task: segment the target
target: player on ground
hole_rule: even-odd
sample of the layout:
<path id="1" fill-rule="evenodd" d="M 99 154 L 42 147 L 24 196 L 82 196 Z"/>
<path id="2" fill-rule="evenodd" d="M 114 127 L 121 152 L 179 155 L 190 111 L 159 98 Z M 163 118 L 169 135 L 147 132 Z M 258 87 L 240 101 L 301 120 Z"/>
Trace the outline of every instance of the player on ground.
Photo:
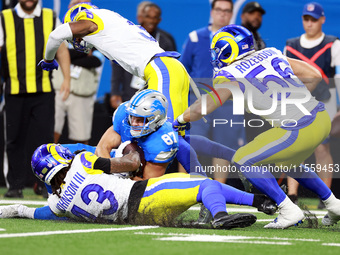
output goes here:
<path id="1" fill-rule="evenodd" d="M 214 103 L 214 100 L 224 102 L 233 96 L 234 102 L 243 97 L 247 107 L 262 111 L 261 117 L 270 122 L 274 127 L 258 136 L 251 142 L 236 151 L 220 146 L 212 147 L 203 143 L 199 144 L 201 148 L 209 148 L 209 153 L 222 149 L 225 159 L 232 161 L 256 188 L 271 198 L 279 205 L 279 216 L 271 223 L 267 224 L 264 228 L 287 228 L 297 223 L 303 219 L 304 215 L 298 206 L 293 203 L 279 187 L 273 175 L 261 165 L 273 164 L 285 169 L 296 168 L 286 174 L 294 178 L 300 183 L 317 194 L 325 204 L 328 213 L 322 221 L 323 225 L 332 225 L 340 220 L 340 202 L 314 171 L 298 167 L 330 133 L 330 119 L 323 104 L 312 97 L 307 89 L 312 90 L 321 79 L 320 73 L 315 69 L 306 63 L 285 57 L 280 51 L 274 48 L 268 48 L 255 52 L 253 37 L 251 33 L 243 27 L 235 25 L 230 25 L 221 29 L 214 35 L 211 46 L 212 62 L 216 72 L 214 79 L 216 94 L 213 95 L 214 99 L 207 97 L 205 106 L 207 115 L 220 105 Z M 202 100 L 198 100 L 183 113 L 172 125 L 185 128 L 189 121 L 195 121 L 202 118 Z M 286 111 L 284 116 L 280 110 Z M 299 104 L 292 104 L 298 100 Z"/>
<path id="2" fill-rule="evenodd" d="M 48 200 L 48 206 L 41 208 L 30 208 L 20 205 L 0 207 L 0 218 L 18 217 L 25 217 L 39 219 L 57 219 L 54 215 L 80 220 L 94 221 L 99 220 L 109 220 L 115 222 L 122 222 L 135 223 L 136 218 L 141 219 L 143 224 L 167 224 L 180 214 L 196 203 L 203 202 L 214 216 L 213 227 L 226 229 L 249 226 L 256 221 L 256 216 L 249 214 L 239 214 L 229 215 L 226 211 L 226 203 L 242 204 L 256 207 L 265 212 L 272 207 L 273 203 L 264 196 L 247 193 L 234 188 L 206 178 L 198 178 L 183 173 L 165 175 L 161 177 L 138 182 L 118 177 L 109 173 L 124 171 L 132 171 L 139 167 L 140 161 L 138 152 L 132 152 L 120 158 L 107 159 L 98 157 L 90 152 L 85 151 L 75 155 L 62 145 L 48 144 L 39 147 L 32 156 L 32 170 L 39 179 L 52 187 L 53 193 Z"/>

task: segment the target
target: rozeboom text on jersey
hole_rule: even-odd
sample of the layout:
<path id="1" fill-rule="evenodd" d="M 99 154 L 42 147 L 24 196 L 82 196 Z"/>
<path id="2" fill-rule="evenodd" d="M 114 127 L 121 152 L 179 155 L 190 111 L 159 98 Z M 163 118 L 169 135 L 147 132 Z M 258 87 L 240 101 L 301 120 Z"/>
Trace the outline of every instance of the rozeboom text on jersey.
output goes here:
<path id="1" fill-rule="evenodd" d="M 254 66 L 270 56 L 275 55 L 277 55 L 278 54 L 274 51 L 270 49 L 267 49 L 249 59 L 242 60 L 239 64 L 234 67 L 242 73 L 246 72 L 247 70 L 248 69 Z"/>
<path id="2" fill-rule="evenodd" d="M 79 187 L 76 183 L 77 183 L 80 185 L 84 182 L 85 178 L 80 174 L 77 172 L 74 176 L 69 184 L 66 188 L 63 193 L 63 195 L 59 201 L 56 206 L 59 210 L 64 211 L 65 211 L 73 199 Z"/>

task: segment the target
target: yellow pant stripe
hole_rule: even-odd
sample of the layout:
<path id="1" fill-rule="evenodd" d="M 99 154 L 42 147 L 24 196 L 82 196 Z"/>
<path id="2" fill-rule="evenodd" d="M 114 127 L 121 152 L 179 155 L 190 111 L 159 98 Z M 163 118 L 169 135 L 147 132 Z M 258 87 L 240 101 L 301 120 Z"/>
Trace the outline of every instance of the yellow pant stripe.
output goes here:
<path id="1" fill-rule="evenodd" d="M 44 41 L 44 51 L 43 56 L 45 56 L 46 45 L 48 40 L 49 34 L 52 32 L 53 28 L 53 11 L 50 9 L 45 9 L 44 7 L 43 12 L 43 21 Z M 51 83 L 49 77 L 49 72 L 43 70 L 42 87 L 43 92 L 50 92 L 52 88 L 51 87 Z"/>
<path id="2" fill-rule="evenodd" d="M 25 43 L 25 47 L 26 71 L 26 75 L 27 93 L 34 93 L 37 91 L 36 80 L 36 47 L 35 38 L 34 19 L 32 18 L 25 18 L 24 21 Z"/>
<path id="3" fill-rule="evenodd" d="M 14 20 L 11 8 L 3 11 L 4 19 L 5 19 L 6 41 L 6 49 L 7 57 L 9 65 L 9 72 L 11 80 L 11 94 L 18 94 L 19 92 L 19 82 L 17 76 L 18 76 L 16 55 L 16 39 L 14 21 Z"/>

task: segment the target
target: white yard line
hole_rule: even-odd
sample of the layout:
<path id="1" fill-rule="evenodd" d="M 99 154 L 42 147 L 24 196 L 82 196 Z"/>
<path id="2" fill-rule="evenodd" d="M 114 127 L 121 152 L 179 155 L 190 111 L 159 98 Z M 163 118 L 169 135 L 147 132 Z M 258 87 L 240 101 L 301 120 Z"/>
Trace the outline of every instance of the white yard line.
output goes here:
<path id="1" fill-rule="evenodd" d="M 46 201 L 42 201 L 26 200 L 0 200 L 0 204 L 15 204 L 32 205 L 42 205 L 44 206 L 48 204 L 46 199 Z"/>
<path id="2" fill-rule="evenodd" d="M 323 246 L 335 246 L 340 247 L 340 243 L 322 243 Z"/>
<path id="3" fill-rule="evenodd" d="M 100 232 L 106 232 L 123 231 L 140 230 L 158 228 L 158 226 L 136 226 L 138 227 L 133 227 L 113 228 L 93 229 L 70 230 L 52 231 L 36 232 L 20 233 L 4 234 L 0 234 L 0 238 L 9 238 L 20 237 L 41 236 L 53 235 L 68 234 L 72 234 Z"/>
<path id="4" fill-rule="evenodd" d="M 258 212 L 256 208 L 248 208 L 240 207 L 238 208 L 235 207 L 231 208 L 227 208 L 227 211 L 230 212 L 235 212 L 250 213 L 254 213 Z M 310 212 L 319 215 L 324 215 L 328 212 L 325 210 L 310 210 Z M 190 210 L 199 211 L 200 209 L 200 207 L 194 206 L 188 209 Z"/>

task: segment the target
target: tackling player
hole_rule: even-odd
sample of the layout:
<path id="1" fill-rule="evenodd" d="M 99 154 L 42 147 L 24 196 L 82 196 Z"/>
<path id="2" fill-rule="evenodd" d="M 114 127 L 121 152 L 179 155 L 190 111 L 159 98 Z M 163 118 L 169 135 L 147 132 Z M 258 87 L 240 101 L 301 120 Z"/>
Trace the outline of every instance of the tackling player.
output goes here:
<path id="1" fill-rule="evenodd" d="M 110 60 L 117 63 L 127 71 L 147 81 L 148 88 L 157 90 L 161 92 L 165 95 L 169 102 L 168 117 L 172 121 L 188 107 L 189 82 L 190 78 L 182 64 L 176 59 L 181 55 L 176 52 L 166 52 L 160 47 L 158 42 L 142 27 L 131 22 L 115 12 L 105 9 L 100 9 L 90 3 L 84 2 L 73 6 L 66 13 L 63 20 L 63 24 L 50 33 L 46 46 L 45 56 L 43 60 L 39 63 L 44 70 L 51 70 L 56 69 L 58 65 L 54 58 L 57 50 L 62 42 L 66 40 L 70 42 L 76 50 L 83 51 L 89 51 L 93 46 Z"/>
<path id="2" fill-rule="evenodd" d="M 256 216 L 246 213 L 230 215 L 226 212 L 226 203 L 241 204 L 253 206 L 264 212 L 273 213 L 273 202 L 262 195 L 255 195 L 238 190 L 234 188 L 206 178 L 199 178 L 181 173 L 171 174 L 143 181 L 135 181 L 118 177 L 109 173 L 136 170 L 140 163 L 138 152 L 132 152 L 120 158 L 100 158 L 90 152 L 85 151 L 75 155 L 62 145 L 48 144 L 39 147 L 33 155 L 31 163 L 34 174 L 41 180 L 52 187 L 53 193 L 48 199 L 48 206 L 36 209 L 18 205 L 4 206 L 0 207 L 0 218 L 23 217 L 38 219 L 57 219 L 56 216 L 88 221 L 107 220 L 114 222 L 120 222 L 135 223 L 137 218 L 141 219 L 143 224 L 169 224 L 173 219 L 196 203 L 203 202 L 214 216 L 213 227 L 225 229 L 250 226 L 256 221 Z"/>
<path id="3" fill-rule="evenodd" d="M 331 123 L 323 104 L 312 97 L 307 89 L 311 90 L 317 85 L 321 78 L 320 73 L 307 63 L 285 57 L 280 51 L 274 48 L 268 48 L 255 52 L 253 35 L 246 29 L 236 25 L 229 25 L 219 30 L 213 37 L 211 47 L 212 61 L 215 71 L 214 82 L 217 94 L 212 93 L 214 98 L 207 97 L 206 111 L 208 115 L 220 105 L 213 102 L 220 99 L 222 103 L 231 98 L 235 100 L 242 98 L 248 107 L 252 107 L 263 112 L 261 117 L 274 124 L 273 128 L 259 135 L 251 142 L 236 151 L 224 147 L 223 152 L 226 159 L 234 163 L 251 183 L 259 190 L 274 200 L 278 205 L 280 215 L 271 223 L 267 224 L 264 228 L 287 228 L 297 223 L 303 219 L 304 215 L 300 208 L 291 201 L 281 189 L 272 174 L 260 166 L 270 164 L 289 169 L 296 166 L 298 170 L 286 173 L 317 194 L 326 206 L 328 213 L 322 220 L 323 225 L 332 225 L 340 220 L 340 200 L 335 198 L 331 191 L 318 176 L 315 172 L 299 166 L 329 134 Z M 202 118 L 202 100 L 198 100 L 183 113 L 172 125 L 185 128 L 189 121 L 195 121 Z M 211 146 L 202 141 L 199 146 L 214 152 L 222 148 Z M 287 104 L 287 100 L 299 100 L 300 104 Z M 301 103 L 301 95 L 307 95 L 307 100 Z M 281 114 L 282 106 L 286 108 L 286 115 Z M 276 99 L 277 107 L 273 107 L 273 99 Z M 308 110 L 308 114 L 304 114 L 301 109 Z M 240 92 L 241 96 L 236 94 L 235 90 Z"/>

